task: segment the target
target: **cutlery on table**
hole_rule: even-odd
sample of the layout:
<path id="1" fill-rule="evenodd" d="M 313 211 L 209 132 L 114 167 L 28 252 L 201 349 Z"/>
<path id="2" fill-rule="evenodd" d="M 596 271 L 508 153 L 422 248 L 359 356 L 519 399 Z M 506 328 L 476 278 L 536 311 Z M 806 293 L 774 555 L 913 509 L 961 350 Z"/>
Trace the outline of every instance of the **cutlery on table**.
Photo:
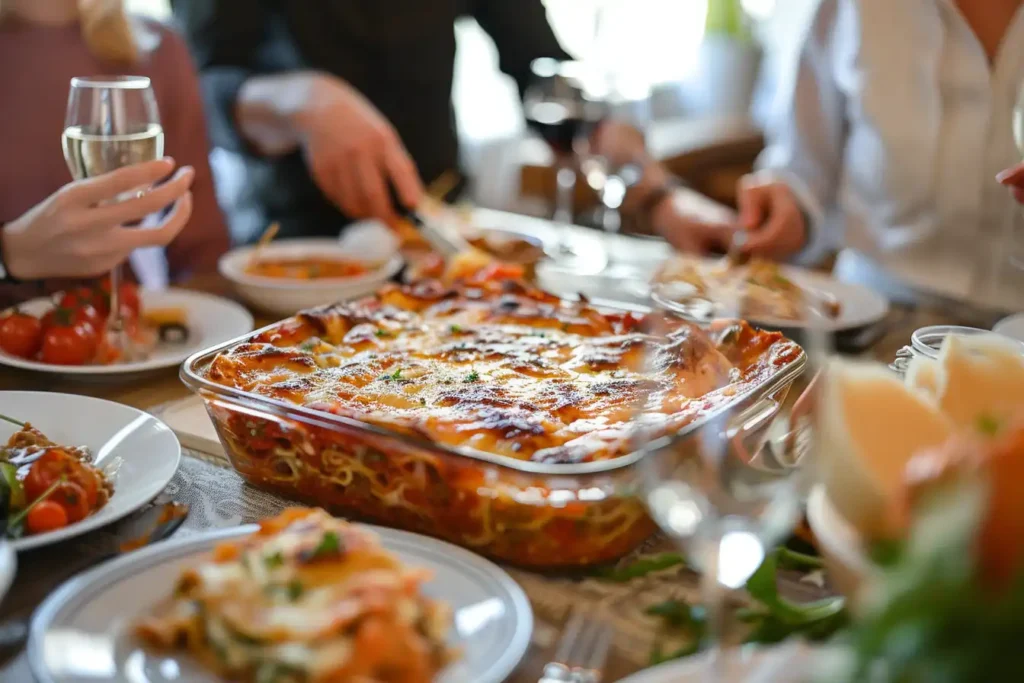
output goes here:
<path id="1" fill-rule="evenodd" d="M 595 615 L 574 609 L 558 642 L 554 660 L 545 665 L 542 676 L 538 683 L 601 683 L 603 669 L 609 653 L 614 633 L 613 627 Z"/>
<path id="2" fill-rule="evenodd" d="M 118 550 L 86 558 L 74 571 L 74 574 L 119 556 L 150 545 L 168 538 L 178 530 L 187 518 L 190 510 L 189 505 L 173 501 L 169 495 L 161 494 L 154 500 L 154 504 L 138 515 L 133 521 L 133 525 L 145 525 L 146 531 L 139 536 L 119 545 Z M 30 615 L 13 618 L 0 623 L 0 653 L 9 653 L 22 647 L 28 635 L 30 623 Z"/>

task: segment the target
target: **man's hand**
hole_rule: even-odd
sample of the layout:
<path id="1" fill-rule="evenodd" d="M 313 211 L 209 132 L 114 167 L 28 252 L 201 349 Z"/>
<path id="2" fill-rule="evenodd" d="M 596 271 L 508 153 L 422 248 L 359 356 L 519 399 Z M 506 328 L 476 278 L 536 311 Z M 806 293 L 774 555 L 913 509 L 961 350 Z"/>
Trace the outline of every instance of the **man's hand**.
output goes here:
<path id="1" fill-rule="evenodd" d="M 417 170 L 394 128 L 362 94 L 340 79 L 324 75 L 315 82 L 306 105 L 295 117 L 303 140 L 302 144 L 312 176 L 320 189 L 350 217 L 392 220 L 395 215 L 389 186 L 393 185 L 399 200 L 409 209 L 419 205 L 424 192 Z"/>

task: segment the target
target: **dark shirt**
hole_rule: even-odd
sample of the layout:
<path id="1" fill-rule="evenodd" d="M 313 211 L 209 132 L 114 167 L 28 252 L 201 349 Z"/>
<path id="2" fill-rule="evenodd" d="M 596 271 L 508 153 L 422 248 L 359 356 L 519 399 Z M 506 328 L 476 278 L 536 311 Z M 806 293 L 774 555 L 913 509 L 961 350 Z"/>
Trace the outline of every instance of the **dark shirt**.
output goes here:
<path id="1" fill-rule="evenodd" d="M 458 169 L 458 150 L 451 96 L 456 43 L 453 23 L 461 16 L 473 16 L 497 43 L 500 69 L 515 79 L 522 93 L 528 82 L 531 60 L 540 57 L 568 58 L 549 27 L 541 0 L 172 0 L 173 10 L 184 31 L 200 70 L 214 144 L 243 155 L 248 165 L 247 187 L 262 206 L 265 219 L 281 221 L 283 234 L 334 235 L 348 222 L 313 184 L 300 151 L 278 159 L 259 159 L 240 137 L 233 114 L 238 91 L 249 76 L 309 68 L 339 76 L 363 93 L 396 128 L 426 184 L 445 171 Z"/>

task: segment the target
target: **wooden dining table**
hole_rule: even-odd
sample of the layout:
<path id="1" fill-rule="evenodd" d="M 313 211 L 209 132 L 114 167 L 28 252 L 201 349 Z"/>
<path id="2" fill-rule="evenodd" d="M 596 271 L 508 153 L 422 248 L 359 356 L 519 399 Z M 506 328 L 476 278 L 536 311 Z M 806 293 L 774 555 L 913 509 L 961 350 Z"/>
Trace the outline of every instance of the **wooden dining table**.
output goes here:
<path id="1" fill-rule="evenodd" d="M 512 683 L 535 683 L 548 660 L 570 610 L 586 607 L 597 618 L 607 619 L 616 630 L 613 647 L 603 678 L 611 682 L 646 667 L 652 646 L 661 643 L 660 622 L 647 614 L 647 607 L 667 599 L 698 600 L 697 574 L 683 566 L 677 566 L 626 582 L 607 582 L 586 573 L 578 576 L 549 576 L 516 569 L 508 569 L 530 597 L 535 613 L 534 639 L 526 657 L 508 681 Z M 208 528 L 249 522 L 288 503 L 244 483 L 223 459 L 187 449 L 178 473 L 170 488 L 174 496 L 190 502 L 193 511 L 179 534 L 196 533 Z M 0 609 L 0 620 L 26 616 L 42 599 L 68 577 L 69 567 L 79 570 L 89 566 L 91 557 L 102 554 L 99 549 L 118 546 L 118 525 L 68 542 L 19 555 L 19 576 Z M 121 382 L 86 382 L 58 379 L 55 375 L 17 371 L 5 368 L 0 369 L 0 389 L 63 392 L 107 399 L 159 415 L 162 408 L 189 397 L 190 393 L 178 378 L 177 367 Z M 930 324 L 961 322 L 944 310 L 920 309 L 893 309 L 880 336 L 861 355 L 888 362 L 916 328 Z M 33 680 L 23 651 L 0 665 L 0 682 L 29 683 Z M 184 284 L 186 288 L 233 298 L 229 284 L 218 276 L 203 276 Z M 654 538 L 638 552 L 651 555 L 677 550 L 663 538 Z M 821 589 L 804 586 L 795 580 L 787 589 L 798 596 L 820 597 Z M 256 314 L 257 327 L 271 323 L 273 319 Z"/>

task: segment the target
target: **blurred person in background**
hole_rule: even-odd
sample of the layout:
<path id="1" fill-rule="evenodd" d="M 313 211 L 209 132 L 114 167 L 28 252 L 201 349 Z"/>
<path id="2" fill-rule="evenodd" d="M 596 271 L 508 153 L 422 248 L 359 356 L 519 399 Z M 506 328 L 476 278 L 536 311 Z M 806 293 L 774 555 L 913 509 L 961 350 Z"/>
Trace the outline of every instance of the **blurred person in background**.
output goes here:
<path id="1" fill-rule="evenodd" d="M 819 0 L 795 69 L 778 95 L 777 111 L 767 131 L 768 145 L 758 161 L 758 172 L 743 179 L 738 189 L 738 215 L 731 223 L 695 210 L 671 240 L 698 249 L 731 242 L 734 229 L 748 230 L 745 250 L 757 256 L 812 262 L 828 249 L 843 248 L 835 268 L 836 276 L 880 289 L 896 301 L 913 301 L 929 293 L 1011 310 L 1019 309 L 1024 287 L 1024 271 L 1011 263 L 1007 254 L 1024 249 L 1021 211 L 992 177 L 1021 160 L 1012 136 L 1011 116 L 1024 76 L 1024 12 L 1021 0 L 904 0 Z"/>
<path id="2" fill-rule="evenodd" d="M 214 144 L 244 156 L 252 200 L 260 204 L 263 220 L 280 222 L 282 235 L 337 235 L 351 219 L 375 218 L 390 222 L 396 217 L 390 187 L 402 206 L 417 207 L 424 192 L 423 186 L 447 171 L 458 170 L 458 146 L 451 100 L 456 43 L 453 24 L 459 16 L 473 16 L 496 42 L 501 70 L 516 80 L 521 95 L 529 83 L 531 62 L 536 58 L 571 59 L 552 34 L 541 0 L 462 0 L 440 4 L 410 0 L 332 0 L 282 3 L 269 0 L 171 0 L 172 7 L 190 43 L 202 75 Z M 623 126 L 608 125 L 607 145 L 618 145 L 615 156 L 634 160 L 643 155 L 644 137 Z M 664 184 L 660 167 L 649 161 L 650 171 L 643 187 L 654 191 Z"/>
<path id="3" fill-rule="evenodd" d="M 390 221 L 395 215 L 390 188 L 406 208 L 419 205 L 425 183 L 458 168 L 458 149 L 451 98 L 455 49 L 454 21 L 461 15 L 472 15 L 497 42 L 501 69 L 515 79 L 522 93 L 530 76 L 530 62 L 537 57 L 569 59 L 553 35 L 540 0 L 469 0 L 437 4 L 412 0 L 325 0 L 321 2 L 277 2 L 270 0 L 172 0 L 173 12 L 183 28 L 201 72 L 214 144 L 244 156 L 253 196 L 261 205 L 265 220 L 280 222 L 282 235 L 337 235 L 350 220 L 372 217 Z"/>
<path id="4" fill-rule="evenodd" d="M 228 247 L 227 230 L 214 195 L 198 80 L 183 40 L 166 27 L 126 16 L 121 0 L 0 0 L 0 146 L 4 160 L 0 173 L 0 304 L 5 306 L 69 286 L 68 278 L 100 277 L 140 248 L 163 247 L 165 259 L 132 260 L 134 275 L 143 281 L 179 280 L 194 273 L 215 271 L 218 258 Z M 150 76 L 159 107 L 169 158 L 126 167 L 94 178 L 72 181 L 59 146 L 72 77 L 127 73 Z M 124 228 L 173 205 L 169 212 L 150 228 Z M 127 199 L 117 199 L 127 192 L 136 193 Z M 138 272 L 159 268 L 160 273 Z"/>

